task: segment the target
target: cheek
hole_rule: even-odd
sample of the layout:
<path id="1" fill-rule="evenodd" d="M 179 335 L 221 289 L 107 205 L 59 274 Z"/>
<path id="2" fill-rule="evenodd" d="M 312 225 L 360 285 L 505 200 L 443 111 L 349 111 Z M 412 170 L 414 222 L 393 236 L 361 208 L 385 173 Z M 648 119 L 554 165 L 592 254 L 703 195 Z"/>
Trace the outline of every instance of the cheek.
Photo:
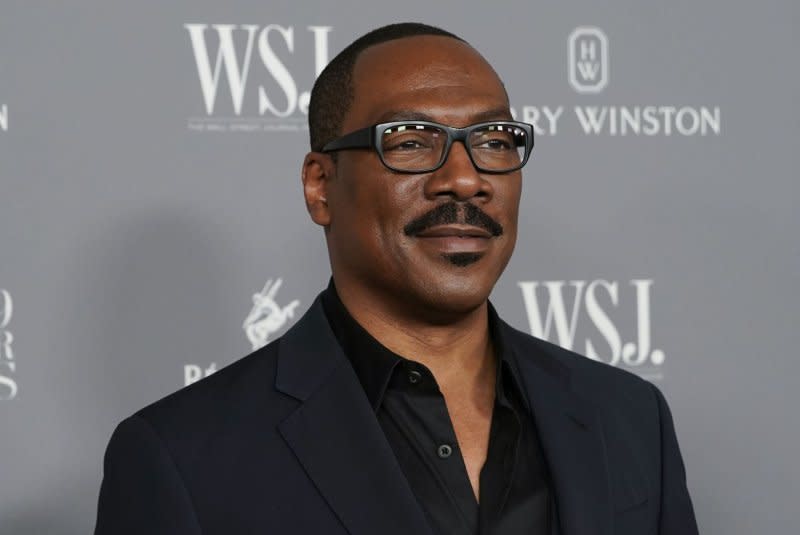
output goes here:
<path id="1" fill-rule="evenodd" d="M 341 226 L 346 226 L 350 234 L 357 236 L 363 247 L 379 249 L 378 253 L 405 248 L 402 229 L 412 216 L 415 202 L 421 195 L 419 183 L 408 176 L 390 173 L 378 162 L 380 168 L 376 169 L 371 161 L 343 166 L 340 170 L 341 181 L 338 188 L 337 197 L 340 216 Z"/>
<path id="2" fill-rule="evenodd" d="M 495 196 L 494 200 L 497 204 L 500 212 L 504 220 L 503 224 L 507 226 L 516 233 L 521 193 L 521 182 L 518 178 L 507 183 L 502 183 L 495 187 Z"/>
<path id="3" fill-rule="evenodd" d="M 499 187 L 495 189 L 495 198 L 492 200 L 497 203 L 497 213 L 504 228 L 504 233 L 502 247 L 504 257 L 506 262 L 513 252 L 517 241 L 519 212 L 521 189 L 519 179 L 503 184 Z"/>
<path id="4" fill-rule="evenodd" d="M 418 184 L 408 178 L 392 174 L 388 175 L 381 174 L 375 177 L 382 182 L 373 189 L 371 197 L 364 200 L 371 203 L 372 216 L 369 222 L 364 222 L 373 226 L 371 231 L 380 244 L 384 251 L 395 250 L 395 254 L 401 254 L 408 245 L 408 240 L 403 231 L 404 226 L 414 217 L 414 210 L 419 201 L 421 195 Z"/>

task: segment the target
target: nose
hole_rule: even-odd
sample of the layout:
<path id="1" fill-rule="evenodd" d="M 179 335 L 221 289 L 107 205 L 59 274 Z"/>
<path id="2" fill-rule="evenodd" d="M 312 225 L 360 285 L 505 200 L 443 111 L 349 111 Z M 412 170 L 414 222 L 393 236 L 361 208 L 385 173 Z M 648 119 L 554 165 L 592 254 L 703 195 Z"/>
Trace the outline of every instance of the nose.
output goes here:
<path id="1" fill-rule="evenodd" d="M 472 162 L 464 144 L 458 140 L 452 144 L 445 162 L 440 168 L 431 173 L 425 185 L 425 197 L 432 200 L 441 197 L 447 197 L 451 200 L 464 201 L 479 199 L 482 203 L 490 200 L 493 194 L 491 183 L 483 178 Z"/>

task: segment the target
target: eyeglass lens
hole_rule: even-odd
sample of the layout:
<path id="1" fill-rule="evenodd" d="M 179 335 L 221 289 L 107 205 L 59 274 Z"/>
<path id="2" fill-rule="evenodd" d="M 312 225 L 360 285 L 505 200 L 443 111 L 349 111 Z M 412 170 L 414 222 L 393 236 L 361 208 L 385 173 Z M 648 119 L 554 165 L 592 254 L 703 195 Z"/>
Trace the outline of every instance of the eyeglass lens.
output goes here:
<path id="1" fill-rule="evenodd" d="M 419 171 L 436 167 L 442 160 L 447 143 L 447 132 L 436 126 L 410 123 L 404 125 L 387 128 L 380 137 L 383 157 L 387 165 L 397 170 L 410 171 Z M 476 166 L 483 170 L 499 172 L 515 169 L 519 166 L 525 155 L 526 145 L 526 131 L 511 125 L 489 124 L 473 130 L 465 143 Z"/>

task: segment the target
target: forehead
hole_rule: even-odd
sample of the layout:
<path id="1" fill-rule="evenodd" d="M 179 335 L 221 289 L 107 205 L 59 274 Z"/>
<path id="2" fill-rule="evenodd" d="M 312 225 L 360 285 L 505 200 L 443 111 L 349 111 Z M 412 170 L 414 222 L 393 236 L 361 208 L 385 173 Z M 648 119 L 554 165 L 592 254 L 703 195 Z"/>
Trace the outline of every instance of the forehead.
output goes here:
<path id="1" fill-rule="evenodd" d="M 416 113 L 453 126 L 463 126 L 472 122 L 475 117 L 487 118 L 487 112 L 496 112 L 497 118 L 509 118 L 507 95 L 500 79 L 485 59 L 466 43 L 445 36 L 415 36 L 390 41 L 368 48 L 359 55 L 353 70 L 353 102 L 344 121 L 343 128 L 345 132 L 381 121 L 391 120 L 398 111 L 406 115 Z"/>

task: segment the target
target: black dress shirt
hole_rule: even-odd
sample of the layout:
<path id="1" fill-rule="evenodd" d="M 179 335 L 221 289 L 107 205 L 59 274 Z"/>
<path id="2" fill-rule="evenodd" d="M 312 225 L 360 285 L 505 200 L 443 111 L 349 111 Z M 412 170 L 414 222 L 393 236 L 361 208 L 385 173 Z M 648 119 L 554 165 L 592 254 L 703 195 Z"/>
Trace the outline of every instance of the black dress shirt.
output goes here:
<path id="1" fill-rule="evenodd" d="M 549 535 L 553 518 L 551 489 L 541 448 L 527 401 L 519 384 L 513 354 L 504 350 L 496 314 L 490 306 L 490 331 L 497 361 L 495 398 L 486 460 L 480 474 L 480 504 L 475 498 L 444 399 L 432 374 L 424 365 L 391 352 L 360 326 L 348 312 L 339 298 L 332 281 L 322 296 L 322 303 L 333 332 L 351 363 L 360 381 L 411 488 L 435 532 L 442 534 Z"/>

